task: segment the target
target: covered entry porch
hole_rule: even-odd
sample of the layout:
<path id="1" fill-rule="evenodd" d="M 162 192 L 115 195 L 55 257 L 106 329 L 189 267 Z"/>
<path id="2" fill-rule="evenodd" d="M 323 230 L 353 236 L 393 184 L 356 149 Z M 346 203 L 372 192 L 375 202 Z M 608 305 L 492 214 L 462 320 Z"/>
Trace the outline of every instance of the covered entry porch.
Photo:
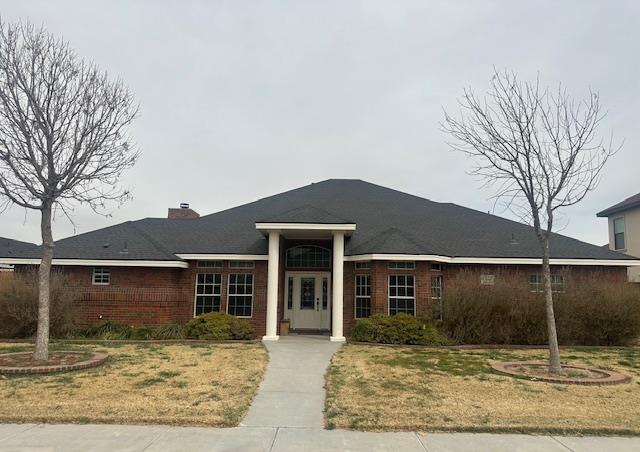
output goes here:
<path id="1" fill-rule="evenodd" d="M 345 342 L 343 330 L 343 308 L 344 250 L 345 240 L 355 229 L 355 223 L 305 223 L 259 222 L 255 225 L 268 239 L 267 305 L 266 316 L 266 333 L 262 341 L 274 341 L 279 339 L 278 328 L 279 321 L 283 319 L 289 320 L 291 329 L 302 331 L 330 331 L 330 340 L 336 342 Z"/>

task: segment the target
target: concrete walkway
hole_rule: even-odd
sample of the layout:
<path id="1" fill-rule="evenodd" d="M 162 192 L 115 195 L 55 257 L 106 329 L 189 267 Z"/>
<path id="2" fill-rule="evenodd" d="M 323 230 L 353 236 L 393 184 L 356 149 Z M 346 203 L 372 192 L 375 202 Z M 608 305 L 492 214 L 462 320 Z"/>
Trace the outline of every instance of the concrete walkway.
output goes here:
<path id="1" fill-rule="evenodd" d="M 278 341 L 265 343 L 269 353 L 269 364 L 263 381 L 247 415 L 240 425 L 252 427 L 324 428 L 324 402 L 325 398 L 324 377 L 332 356 L 342 344 L 330 342 L 328 336 L 284 336 Z"/>
<path id="2" fill-rule="evenodd" d="M 608 437 L 569 437 L 496 434 L 437 433 L 424 435 L 413 433 L 375 433 L 299 428 L 264 428 L 260 427 L 214 428 L 150 426 L 0 424 L 0 452 L 100 452 L 115 451 L 138 452 L 169 452 L 178 451 L 201 452 L 207 451 L 280 452 L 291 451 L 320 452 L 341 451 L 364 452 L 390 451 L 397 452 L 535 452 L 539 451 L 552 452 L 637 452 L 640 448 L 640 438 Z"/>

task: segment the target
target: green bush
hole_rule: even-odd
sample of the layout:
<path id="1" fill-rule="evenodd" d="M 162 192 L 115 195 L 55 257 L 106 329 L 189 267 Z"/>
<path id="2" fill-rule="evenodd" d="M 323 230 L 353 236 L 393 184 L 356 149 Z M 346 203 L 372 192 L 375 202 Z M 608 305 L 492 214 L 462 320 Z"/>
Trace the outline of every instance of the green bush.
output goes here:
<path id="1" fill-rule="evenodd" d="M 448 340 L 432 325 L 425 321 L 418 318 L 401 313 L 393 316 L 381 315 L 374 315 L 368 318 L 360 319 L 351 331 L 351 338 L 356 341 L 367 342 L 391 344 L 443 345 L 447 344 Z"/>
<path id="2" fill-rule="evenodd" d="M 38 308 L 38 274 L 37 269 L 15 271 L 11 278 L 3 275 L 5 279 L 0 289 L 0 337 L 7 338 L 22 338 L 34 336 L 37 328 Z M 52 335 L 59 335 L 71 330 L 74 324 L 74 310 L 73 306 L 74 294 L 67 286 L 64 274 L 60 271 L 53 270 L 51 274 L 50 291 L 50 330 Z"/>
<path id="3" fill-rule="evenodd" d="M 186 337 L 209 340 L 246 340 L 255 338 L 255 332 L 249 323 L 243 320 L 229 314 L 218 312 L 209 312 L 211 313 L 202 314 L 189 321 L 186 326 Z"/>
<path id="4" fill-rule="evenodd" d="M 443 320 L 440 326 L 441 330 L 456 342 L 466 344 L 499 344 L 544 345 L 547 341 L 545 304 L 543 294 L 530 292 L 527 282 L 507 275 L 496 275 L 494 286 L 480 286 L 478 272 L 460 272 L 457 277 L 450 279 L 444 291 Z M 572 283 L 571 274 L 566 274 L 567 287 L 566 293 L 554 293 L 554 307 L 559 343 L 563 345 L 627 345 L 640 337 L 640 287 L 631 284 L 610 282 L 595 273 L 592 278 Z"/>

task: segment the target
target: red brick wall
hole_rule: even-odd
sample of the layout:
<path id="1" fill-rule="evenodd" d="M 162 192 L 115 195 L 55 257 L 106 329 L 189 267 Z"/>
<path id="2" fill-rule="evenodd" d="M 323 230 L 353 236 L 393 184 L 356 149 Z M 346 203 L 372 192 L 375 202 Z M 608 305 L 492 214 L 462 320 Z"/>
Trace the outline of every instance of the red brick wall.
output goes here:
<path id="1" fill-rule="evenodd" d="M 223 269 L 197 268 L 195 262 L 191 262 L 188 269 L 128 267 L 111 267 L 111 284 L 104 286 L 92 285 L 92 267 L 61 267 L 70 278 L 68 287 L 77 292 L 78 321 L 84 325 L 108 320 L 129 325 L 155 325 L 173 322 L 186 322 L 193 316 L 196 273 L 218 273 L 222 274 L 221 297 L 221 311 L 226 312 L 227 306 L 228 279 L 230 273 L 250 273 L 254 275 L 253 315 L 248 321 L 253 325 L 259 338 L 266 333 L 266 318 L 267 261 L 256 261 L 254 269 L 229 269 L 228 261 L 223 261 Z M 354 324 L 355 282 L 355 273 L 370 275 L 372 314 L 388 314 L 388 277 L 392 274 L 413 274 L 415 278 L 417 316 L 431 317 L 431 276 L 438 273 L 431 271 L 431 262 L 416 262 L 415 270 L 392 270 L 388 268 L 388 261 L 372 261 L 369 269 L 355 270 L 354 262 L 344 262 L 344 331 L 348 336 Z M 539 266 L 507 266 L 443 265 L 443 292 L 460 271 L 473 271 L 479 275 L 484 272 L 498 276 L 507 274 L 527 281 L 529 274 L 539 272 Z M 605 279 L 609 281 L 622 283 L 626 281 L 626 267 L 579 267 L 558 267 L 553 271 L 562 271 L 569 276 L 570 281 L 578 282 L 585 279 Z M 284 310 L 284 251 L 289 244 L 281 243 L 278 320 L 282 317 Z"/>
<path id="2" fill-rule="evenodd" d="M 254 269 L 229 269 L 228 261 L 223 261 L 223 268 L 198 268 L 195 262 L 190 262 L 189 269 L 134 267 L 111 267 L 110 285 L 92 285 L 93 267 L 62 267 L 69 280 L 70 288 L 77 292 L 76 303 L 79 324 L 89 324 L 110 321 L 131 325 L 157 325 L 174 322 L 185 322 L 193 317 L 196 279 L 196 273 L 220 273 L 222 278 L 221 285 L 221 311 L 226 313 L 229 273 L 250 273 L 254 275 L 253 317 L 247 319 L 256 329 L 257 335 L 261 336 L 265 334 L 266 311 L 266 261 L 256 261 Z"/>

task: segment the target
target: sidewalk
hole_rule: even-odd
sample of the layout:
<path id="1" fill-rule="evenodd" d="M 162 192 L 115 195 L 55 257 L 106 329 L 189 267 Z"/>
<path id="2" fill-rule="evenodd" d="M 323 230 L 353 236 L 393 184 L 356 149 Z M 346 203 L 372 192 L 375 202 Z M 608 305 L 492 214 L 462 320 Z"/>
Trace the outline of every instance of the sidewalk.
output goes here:
<path id="1" fill-rule="evenodd" d="M 324 425 L 324 404 L 325 398 L 324 377 L 332 356 L 341 347 L 340 343 L 330 342 L 328 336 L 282 336 L 279 341 L 265 343 L 269 353 L 269 364 L 263 381 L 247 415 L 240 425 L 254 427 L 290 427 L 323 429 Z"/>
<path id="2" fill-rule="evenodd" d="M 552 452 L 634 452 L 640 450 L 640 438 L 606 437 L 569 437 L 496 434 L 438 433 L 423 435 L 412 433 L 374 433 L 319 429 L 242 427 L 221 429 L 215 428 L 150 426 L 5 424 L 0 426 L 0 452 L 96 452 L 119 451 L 133 452 L 186 451 L 195 452 L 214 451 L 273 452 L 296 451 L 322 452 L 337 451 L 370 452 L 384 451 L 403 452 L 460 452 L 464 451 L 485 452 L 545 451 Z"/>

